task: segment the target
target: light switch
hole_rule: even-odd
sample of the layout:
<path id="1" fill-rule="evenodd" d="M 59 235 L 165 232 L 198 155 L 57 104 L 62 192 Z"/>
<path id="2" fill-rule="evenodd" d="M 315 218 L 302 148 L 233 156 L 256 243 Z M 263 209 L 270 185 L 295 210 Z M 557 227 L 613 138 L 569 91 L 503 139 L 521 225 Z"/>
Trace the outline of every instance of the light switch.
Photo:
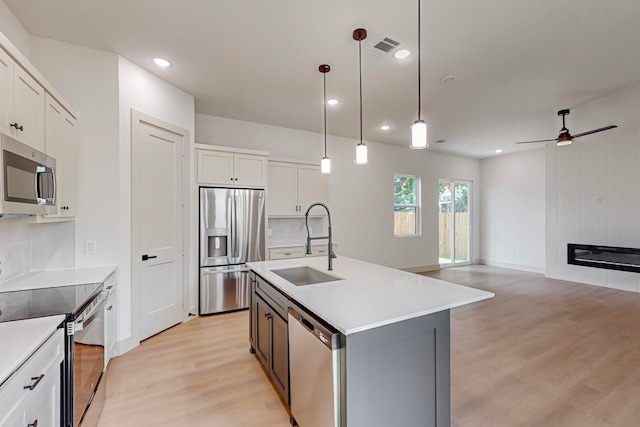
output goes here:
<path id="1" fill-rule="evenodd" d="M 85 253 L 88 254 L 92 254 L 96 253 L 97 245 L 95 240 L 89 240 L 85 241 Z"/>

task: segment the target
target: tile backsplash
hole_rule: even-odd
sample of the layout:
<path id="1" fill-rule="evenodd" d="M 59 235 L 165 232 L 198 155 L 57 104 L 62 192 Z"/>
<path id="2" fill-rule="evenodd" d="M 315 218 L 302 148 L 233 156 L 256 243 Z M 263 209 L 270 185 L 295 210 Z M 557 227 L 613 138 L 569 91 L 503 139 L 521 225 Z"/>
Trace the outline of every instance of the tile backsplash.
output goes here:
<path id="1" fill-rule="evenodd" d="M 304 218 L 270 218 L 268 225 L 271 234 L 268 238 L 268 246 L 295 245 L 305 245 L 307 234 Z M 326 235 L 326 218 L 309 218 L 309 225 L 312 236 L 321 236 Z"/>
<path id="2" fill-rule="evenodd" d="M 29 271 L 30 267 L 30 244 L 29 223 L 22 219 L 5 219 L 0 222 L 0 283 Z"/>
<path id="3" fill-rule="evenodd" d="M 75 260 L 75 225 L 74 221 L 46 223 L 33 223 L 33 217 L 23 219 L 6 219 L 0 221 L 0 289 L 1 283 L 30 271 L 66 268 L 74 268 Z"/>

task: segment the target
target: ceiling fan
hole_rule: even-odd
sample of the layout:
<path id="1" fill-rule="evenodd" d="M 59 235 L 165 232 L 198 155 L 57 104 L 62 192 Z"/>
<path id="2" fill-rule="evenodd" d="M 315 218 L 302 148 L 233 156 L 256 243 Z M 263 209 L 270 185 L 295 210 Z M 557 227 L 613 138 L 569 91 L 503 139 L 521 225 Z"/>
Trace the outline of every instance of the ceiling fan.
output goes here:
<path id="1" fill-rule="evenodd" d="M 608 130 L 613 129 L 618 127 L 616 125 L 612 125 L 596 129 L 578 134 L 574 135 L 571 135 L 566 127 L 565 122 L 565 116 L 570 114 L 570 109 L 564 109 L 557 112 L 558 116 L 562 116 L 562 123 L 563 127 L 560 131 L 559 136 L 555 139 L 540 140 L 532 141 L 516 142 L 516 144 L 535 143 L 556 141 L 558 146 L 562 146 L 571 144 L 574 139 L 584 136 Z"/>

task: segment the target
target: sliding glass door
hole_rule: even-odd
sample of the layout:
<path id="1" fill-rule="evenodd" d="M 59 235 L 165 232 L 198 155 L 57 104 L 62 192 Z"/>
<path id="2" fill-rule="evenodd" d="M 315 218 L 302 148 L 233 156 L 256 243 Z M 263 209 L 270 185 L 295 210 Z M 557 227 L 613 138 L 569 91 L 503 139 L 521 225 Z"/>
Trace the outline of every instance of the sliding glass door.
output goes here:
<path id="1" fill-rule="evenodd" d="M 439 262 L 441 267 L 471 264 L 471 202 L 471 182 L 447 179 L 440 179 L 439 184 Z"/>

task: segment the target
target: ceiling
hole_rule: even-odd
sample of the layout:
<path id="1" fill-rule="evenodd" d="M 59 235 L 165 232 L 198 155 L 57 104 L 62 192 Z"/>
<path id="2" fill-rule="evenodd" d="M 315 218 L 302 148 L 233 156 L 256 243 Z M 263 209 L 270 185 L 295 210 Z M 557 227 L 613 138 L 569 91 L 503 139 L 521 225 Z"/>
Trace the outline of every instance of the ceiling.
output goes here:
<path id="1" fill-rule="evenodd" d="M 327 95 L 339 99 L 339 105 L 328 108 L 328 134 L 359 139 L 358 86 L 358 43 L 351 38 L 354 28 L 365 27 L 369 34 L 362 46 L 364 140 L 408 146 L 409 126 L 417 117 L 417 0 L 179 0 L 116 0 L 102 1 L 70 0 L 4 0 L 30 34 L 117 53 L 195 96 L 198 113 L 322 133 L 322 76 L 317 67 L 325 62 L 333 68 L 327 76 Z M 422 0 L 422 86 L 423 114 L 429 126 L 431 150 L 479 158 L 492 156 L 497 148 L 507 153 L 541 146 L 536 144 L 515 146 L 515 141 L 555 137 L 561 125 L 555 111 L 575 107 L 640 82 L 640 2 L 636 0 L 485 0 L 481 2 L 465 0 Z M 401 41 L 413 54 L 404 60 L 371 55 L 368 48 L 387 35 Z M 150 61 L 159 55 L 174 64 L 161 70 Z M 572 129 L 573 134 L 612 123 L 593 122 L 588 129 Z M 457 76 L 454 83 L 440 84 L 440 79 L 448 74 Z M 391 130 L 381 131 L 380 124 L 390 124 Z"/>

